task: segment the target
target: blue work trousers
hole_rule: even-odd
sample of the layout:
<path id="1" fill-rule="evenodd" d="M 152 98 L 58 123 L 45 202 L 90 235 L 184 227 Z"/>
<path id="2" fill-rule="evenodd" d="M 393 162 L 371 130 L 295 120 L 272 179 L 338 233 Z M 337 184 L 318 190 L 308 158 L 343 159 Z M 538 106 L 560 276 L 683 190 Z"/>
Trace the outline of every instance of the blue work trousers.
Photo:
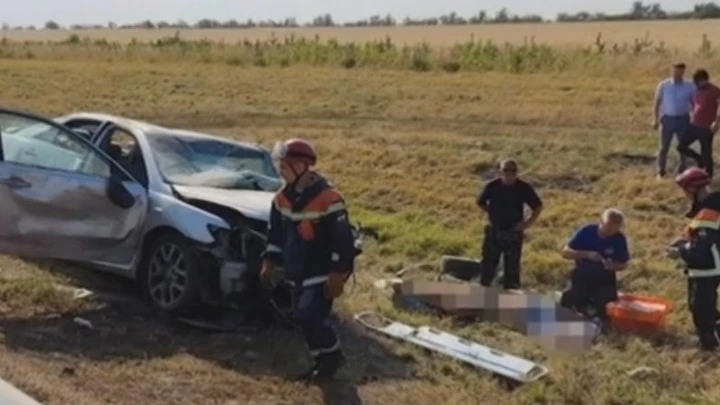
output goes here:
<path id="1" fill-rule="evenodd" d="M 333 352 L 340 349 L 340 345 L 339 338 L 335 330 L 329 322 L 329 317 L 333 304 L 333 300 L 325 295 L 325 284 L 320 284 L 311 286 L 301 287 L 297 288 L 295 292 L 295 319 L 303 334 L 310 351 L 310 354 L 315 358 L 319 355 Z"/>

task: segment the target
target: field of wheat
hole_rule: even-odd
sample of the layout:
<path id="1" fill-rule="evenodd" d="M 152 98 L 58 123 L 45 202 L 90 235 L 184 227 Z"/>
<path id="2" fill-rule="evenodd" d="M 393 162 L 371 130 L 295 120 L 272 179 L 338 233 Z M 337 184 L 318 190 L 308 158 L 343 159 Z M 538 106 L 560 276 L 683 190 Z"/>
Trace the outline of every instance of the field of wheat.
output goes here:
<path id="1" fill-rule="evenodd" d="M 358 282 L 338 304 L 349 361 L 344 382 L 327 387 L 307 387 L 282 381 L 282 374 L 299 363 L 300 337 L 284 331 L 271 335 L 237 333 L 216 335 L 173 327 L 130 299 L 105 304 L 91 300 L 75 300 L 54 285 L 84 286 L 98 291 L 126 294 L 124 285 L 114 278 L 54 263 L 35 263 L 8 257 L 0 259 L 0 374 L 47 404 L 407 404 L 453 404 L 644 405 L 717 404 L 720 400 L 718 357 L 701 357 L 689 337 L 693 334 L 686 302 L 684 277 L 662 250 L 682 227 L 687 202 L 671 181 L 654 179 L 654 159 L 659 139 L 651 127 L 652 96 L 657 81 L 669 75 L 671 63 L 681 57 L 692 69 L 703 65 L 715 76 L 716 54 L 701 36 L 718 37 L 716 22 L 667 23 L 500 26 L 476 28 L 499 42 L 496 48 L 462 42 L 451 52 L 436 45 L 466 40 L 471 28 L 409 28 L 383 30 L 331 29 L 340 42 L 287 40 L 278 34 L 278 43 L 261 40 L 266 31 L 188 31 L 173 39 L 174 33 L 116 31 L 84 41 L 85 31 L 70 39 L 67 32 L 7 33 L 0 46 L 0 102 L 52 116 L 76 110 L 103 111 L 270 145 L 278 139 L 299 136 L 314 140 L 320 152 L 319 170 L 330 177 L 347 198 L 354 221 L 377 228 L 382 237 L 359 259 Z M 487 170 L 503 157 L 517 158 L 524 178 L 536 184 L 547 207 L 533 228 L 523 256 L 524 286 L 544 291 L 563 288 L 572 265 L 560 257 L 561 246 L 578 225 L 597 220 L 602 210 L 613 205 L 625 211 L 633 262 L 621 279 L 622 290 L 665 296 L 676 303 L 668 323 L 674 339 L 649 339 L 621 334 L 604 335 L 591 351 L 579 354 L 541 350 L 530 339 L 494 324 L 460 325 L 448 318 L 411 313 L 395 308 L 386 293 L 373 287 L 374 281 L 408 265 L 435 261 L 443 254 L 479 255 L 484 216 L 473 203 Z M 375 309 L 411 324 L 428 323 L 497 348 L 541 361 L 552 369 L 550 377 L 509 392 L 486 374 L 400 344 L 358 332 L 349 315 L 363 309 Z M 190 41 L 206 35 L 248 39 L 248 44 L 230 45 Z M 642 365 L 656 370 L 644 378 L 630 378 L 625 373 Z M 536 46 L 503 46 L 500 41 L 518 41 L 535 34 Z M 93 321 L 95 330 L 78 329 L 72 320 L 76 315 Z M 634 51 L 633 42 L 648 31 L 653 43 Z M 426 47 L 402 44 L 426 38 L 437 44 Z M 139 40 L 167 36 L 162 44 L 144 44 Z M 431 271 L 417 270 L 410 277 L 433 278 Z M 51 40 L 57 43 L 17 43 L 21 40 Z M 628 42 L 627 48 L 613 50 L 612 42 Z M 577 40 L 581 48 L 556 47 Z M 598 30 L 609 43 L 595 43 Z M 361 42 L 376 34 L 383 37 L 372 43 Z M 663 39 L 669 47 L 656 50 Z M 678 161 L 670 152 L 670 167 Z M 350 48 L 341 40 L 356 41 Z"/>

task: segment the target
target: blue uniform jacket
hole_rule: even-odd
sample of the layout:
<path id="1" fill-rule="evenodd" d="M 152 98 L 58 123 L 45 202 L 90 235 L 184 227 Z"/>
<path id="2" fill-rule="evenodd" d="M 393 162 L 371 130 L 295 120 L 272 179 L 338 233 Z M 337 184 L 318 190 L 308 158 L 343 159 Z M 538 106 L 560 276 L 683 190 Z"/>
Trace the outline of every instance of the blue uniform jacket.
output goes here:
<path id="1" fill-rule="evenodd" d="M 278 265 L 282 264 L 286 272 L 286 280 L 298 286 L 308 286 L 325 283 L 330 272 L 351 273 L 354 269 L 354 259 L 356 255 L 354 234 L 343 197 L 326 179 L 321 177 L 313 185 L 299 193 L 286 186 L 277 193 L 273 201 L 267 233 L 268 241 L 263 257 Z"/>
<path id="2" fill-rule="evenodd" d="M 715 277 L 720 276 L 720 193 L 713 192 L 700 201 L 690 222 L 685 229 L 685 243 L 678 246 L 680 255 L 687 267 L 686 271 L 689 278 Z"/>

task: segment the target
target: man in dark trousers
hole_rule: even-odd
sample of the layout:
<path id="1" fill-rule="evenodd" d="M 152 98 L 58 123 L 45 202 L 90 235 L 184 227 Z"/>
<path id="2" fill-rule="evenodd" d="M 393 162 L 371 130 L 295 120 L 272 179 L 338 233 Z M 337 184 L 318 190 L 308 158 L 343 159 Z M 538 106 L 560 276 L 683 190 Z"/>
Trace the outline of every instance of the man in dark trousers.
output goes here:
<path id="1" fill-rule="evenodd" d="M 477 198 L 476 202 L 481 209 L 488 213 L 489 222 L 485 229 L 482 250 L 482 271 L 480 282 L 483 286 L 490 286 L 494 280 L 501 255 L 503 256 L 504 270 L 503 284 L 505 289 L 519 289 L 521 285 L 521 261 L 524 232 L 536 221 L 542 209 L 542 201 L 532 186 L 518 177 L 518 165 L 514 160 L 508 159 L 502 161 L 499 166 L 501 172 L 500 177 L 487 183 Z M 532 210 L 532 214 L 529 218 L 525 218 L 524 210 L 526 203 Z"/>
<path id="2" fill-rule="evenodd" d="M 666 175 L 667 156 L 673 137 L 676 137 L 678 146 L 689 128 L 693 94 L 695 90 L 695 85 L 684 78 L 686 67 L 684 63 L 674 63 L 672 77 L 665 79 L 658 84 L 656 88 L 653 112 L 653 129 L 660 129 L 660 143 L 657 158 L 657 174 L 660 179 Z M 678 173 L 682 172 L 686 165 L 686 157 L 680 154 L 681 161 L 679 166 Z"/>
<path id="3" fill-rule="evenodd" d="M 718 128 L 718 106 L 720 99 L 720 88 L 711 83 L 709 75 L 707 71 L 703 69 L 699 69 L 694 73 L 693 78 L 696 88 L 693 97 L 693 111 L 690 127 L 679 143 L 678 150 L 684 156 L 693 158 L 698 163 L 698 167 L 704 169 L 709 177 L 713 178 L 714 166 L 712 154 L 714 136 Z M 697 141 L 700 143 L 700 154 L 690 148 L 690 146 Z"/>
<path id="4" fill-rule="evenodd" d="M 327 179 L 310 169 L 316 164 L 317 154 L 312 144 L 303 139 L 293 139 L 276 145 L 273 151 L 273 159 L 286 184 L 275 196 L 271 210 L 268 231 L 268 239 L 261 272 L 261 279 L 266 281 L 272 277 L 276 265 L 283 263 L 286 281 L 295 288 L 294 299 L 295 319 L 303 333 L 314 363 L 308 371 L 297 377 L 302 380 L 331 377 L 345 361 L 341 350 L 339 337 L 328 321 L 334 300 L 342 294 L 345 283 L 354 269 L 354 260 L 356 255 L 354 234 L 343 197 Z"/>

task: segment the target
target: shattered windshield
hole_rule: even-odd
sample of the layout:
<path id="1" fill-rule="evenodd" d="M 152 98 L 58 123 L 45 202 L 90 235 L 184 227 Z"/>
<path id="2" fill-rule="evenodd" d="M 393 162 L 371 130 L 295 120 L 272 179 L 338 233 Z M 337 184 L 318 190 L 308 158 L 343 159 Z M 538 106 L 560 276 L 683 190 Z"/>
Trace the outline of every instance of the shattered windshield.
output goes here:
<path id="1" fill-rule="evenodd" d="M 217 188 L 274 191 L 282 187 L 282 182 L 273 165 L 269 152 L 233 142 L 183 134 L 163 133 L 152 133 L 147 137 L 160 172 L 167 182 L 178 185 L 210 187 Z"/>

